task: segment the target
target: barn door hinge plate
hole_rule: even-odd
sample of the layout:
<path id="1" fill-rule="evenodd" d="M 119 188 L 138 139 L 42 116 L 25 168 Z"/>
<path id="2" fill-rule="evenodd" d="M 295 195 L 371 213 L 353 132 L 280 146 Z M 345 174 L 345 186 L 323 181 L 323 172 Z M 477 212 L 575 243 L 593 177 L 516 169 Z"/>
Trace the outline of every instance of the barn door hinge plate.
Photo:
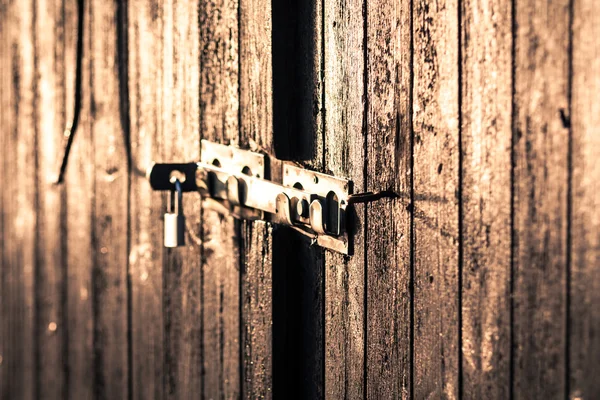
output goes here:
<path id="1" fill-rule="evenodd" d="M 283 162 L 282 182 L 273 181 L 268 157 L 263 154 L 202 140 L 201 162 L 193 163 L 154 163 L 148 172 L 148 178 L 154 190 L 169 191 L 180 199 L 183 192 L 197 191 L 203 199 L 203 206 L 241 219 L 269 221 L 273 223 L 289 226 L 311 238 L 313 244 L 345 254 L 350 254 L 351 248 L 347 214 L 352 198 L 352 181 L 304 169 L 290 163 Z M 182 243 L 184 239 L 166 237 L 177 231 L 175 212 L 182 214 L 182 201 L 179 199 L 178 205 L 165 214 L 165 245 L 172 248 Z M 167 232 L 167 219 L 174 222 Z"/>

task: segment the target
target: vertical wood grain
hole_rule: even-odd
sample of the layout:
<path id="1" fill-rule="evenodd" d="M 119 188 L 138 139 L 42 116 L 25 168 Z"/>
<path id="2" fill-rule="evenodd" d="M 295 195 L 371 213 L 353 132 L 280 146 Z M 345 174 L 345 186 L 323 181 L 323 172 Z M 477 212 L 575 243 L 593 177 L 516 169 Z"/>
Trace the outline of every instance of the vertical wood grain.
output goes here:
<path id="1" fill-rule="evenodd" d="M 367 397 L 375 398 L 409 397 L 411 377 L 410 344 L 411 319 L 410 314 L 411 267 L 410 246 L 412 239 L 410 224 L 412 153 L 411 79 L 412 57 L 410 53 L 412 40 L 410 2 L 399 4 L 384 1 L 368 4 L 366 19 L 367 49 L 367 129 L 368 133 L 367 154 L 367 189 L 371 191 L 389 190 L 394 192 L 396 199 L 383 199 L 367 205 L 367 281 L 366 285 L 367 299 L 366 307 L 367 331 Z"/>
<path id="2" fill-rule="evenodd" d="M 131 287 L 131 327 L 132 399 L 161 399 L 165 397 L 164 377 L 166 373 L 164 363 L 165 346 L 163 300 L 163 259 L 164 255 L 162 218 L 166 206 L 164 196 L 152 191 L 145 176 L 146 170 L 153 162 L 166 161 L 166 150 L 163 144 L 166 139 L 162 131 L 162 56 L 163 50 L 162 31 L 163 27 L 161 3 L 147 0 L 130 1 L 128 6 L 129 80 L 132 161 L 131 182 L 131 248 L 129 256 Z"/>
<path id="3" fill-rule="evenodd" d="M 242 396 L 247 399 L 272 398 L 272 295 L 272 228 L 265 222 L 243 222 L 241 227 L 242 235 L 240 252 L 242 273 L 241 286 L 242 376 Z M 243 0 L 239 2 L 240 68 L 240 145 L 246 147 L 274 154 L 273 136 L 272 71 L 272 41 L 271 0 Z"/>
<path id="4" fill-rule="evenodd" d="M 165 358 L 166 398 L 194 398 L 202 392 L 202 371 L 201 348 L 202 344 L 201 297 L 200 216 L 200 206 L 195 193 L 185 194 L 183 199 L 186 222 L 186 247 L 166 250 L 163 275 L 164 279 L 165 343 L 166 349 Z M 163 26 L 162 39 L 163 43 L 162 62 L 162 95 L 161 104 L 163 143 L 168 158 L 164 161 L 197 161 L 200 157 L 200 99 L 200 87 L 198 5 L 192 2 L 166 1 L 162 5 Z"/>
<path id="5" fill-rule="evenodd" d="M 513 243 L 514 247 L 513 316 L 514 375 L 513 390 L 516 398 L 562 398 L 565 393 L 566 288 L 568 169 L 569 130 L 560 115 L 568 115 L 568 65 L 569 17 L 568 1 L 517 1 L 515 12 L 515 69 L 513 150 L 514 170 L 513 198 L 514 220 Z"/>
<path id="6" fill-rule="evenodd" d="M 266 398 L 279 397 L 334 398 L 559 398 L 599 398 L 600 388 L 593 374 L 598 368 L 600 225 L 598 181 L 600 60 L 597 7 L 593 0 L 437 1 L 345 0 L 276 3 L 269 0 L 223 0 L 195 2 L 135 0 L 126 3 L 86 0 L 83 110 L 64 185 L 53 185 L 64 144 L 63 128 L 72 115 L 75 65 L 76 3 L 50 0 L 24 1 L 1 0 L 0 5 L 0 181 L 0 398 Z M 354 180 L 355 192 L 389 190 L 392 197 L 354 207 L 354 256 L 346 257 L 313 247 L 294 232 L 262 222 L 238 222 L 204 209 L 193 192 L 184 196 L 187 225 L 186 247 L 164 251 L 161 222 L 167 197 L 150 189 L 144 173 L 152 161 L 198 160 L 201 137 L 299 161 L 304 166 Z M 273 23 L 272 5 L 291 19 Z M 281 162 L 272 161 L 272 178 L 279 180 Z M 118 24 L 127 22 L 127 37 L 122 37 Z M 130 133 L 132 165 L 125 149 Z"/>
<path id="7" fill-rule="evenodd" d="M 233 217 L 220 215 L 205 208 L 202 212 L 203 312 L 204 396 L 209 399 L 240 397 L 241 392 L 240 367 L 240 271 L 238 224 Z M 238 0 L 224 0 L 216 2 L 202 1 L 200 8 L 201 47 L 200 59 L 202 80 L 200 93 L 201 115 L 201 134 L 203 138 L 216 142 L 235 145 L 239 138 L 239 91 Z"/>
<path id="8" fill-rule="evenodd" d="M 117 22 L 117 3 L 90 0 L 87 15 L 91 40 L 88 49 L 90 57 L 90 83 L 88 88 L 90 99 L 91 134 L 94 151 L 94 170 L 93 239 L 92 304 L 94 315 L 94 345 L 95 397 L 102 399 L 126 398 L 128 394 L 128 296 L 127 291 L 129 216 L 128 200 L 129 180 L 126 149 L 120 115 L 120 104 L 121 100 L 118 70 Z"/>
<path id="9" fill-rule="evenodd" d="M 32 3 L 4 1 L 2 5 L 2 53 L 1 57 L 2 95 L 1 115 L 2 165 L 1 179 L 3 184 L 1 196 L 2 260 L 0 314 L 1 335 L 0 354 L 0 398 L 35 399 L 35 329 L 34 290 L 36 210 L 35 197 L 35 142 L 34 95 L 35 81 L 34 15 Z"/>
<path id="10" fill-rule="evenodd" d="M 272 83 L 273 76 L 272 65 L 272 39 L 271 2 L 267 0 L 240 0 L 239 7 L 239 29 L 240 41 L 239 46 L 240 68 L 240 145 L 265 152 L 274 156 L 273 131 L 273 111 L 272 96 L 273 92 Z"/>
<path id="11" fill-rule="evenodd" d="M 204 273 L 203 298 L 203 332 L 204 397 L 209 398 L 237 398 L 240 394 L 240 280 L 237 224 L 232 217 L 225 217 L 213 211 L 204 210 L 202 215 L 203 219 L 203 269 Z"/>
<path id="12" fill-rule="evenodd" d="M 10 50 L 12 43 L 11 33 L 7 26 L 6 21 L 10 11 L 8 1 L 2 0 L 0 4 L 0 36 L 6 39 L 0 43 L 0 86 L 4 88 L 0 94 L 0 154 L 2 158 L 0 165 L 0 177 L 1 181 L 6 181 L 7 157 L 7 149 L 9 145 L 9 135 L 14 129 L 13 117 L 9 111 L 11 107 L 11 100 L 14 96 L 12 92 L 12 84 L 9 72 L 11 63 Z M 0 395 L 5 396 L 9 395 L 9 371 L 4 360 L 8 352 L 9 344 L 9 331 L 5 326 L 10 314 L 6 297 L 0 297 L 0 321 L 5 322 L 0 329 Z M 10 293 L 10 288 L 7 283 L 8 280 L 4 272 L 8 269 L 9 265 L 7 257 L 9 242 L 7 224 L 8 214 L 7 216 L 8 201 L 0 194 L 0 290 L 4 293 Z"/>
<path id="13" fill-rule="evenodd" d="M 94 393 L 94 354 L 93 331 L 94 322 L 92 304 L 92 278 L 93 260 L 90 256 L 94 252 L 92 231 L 93 227 L 92 222 L 94 190 L 94 152 L 91 133 L 92 121 L 90 117 L 90 97 L 84 95 L 76 139 L 73 144 L 63 184 L 66 188 L 66 223 L 67 314 L 67 364 L 69 379 L 68 395 L 70 399 L 92 398 Z M 75 2 L 65 2 L 65 118 L 68 125 L 73 117 L 75 96 L 76 52 L 78 36 L 78 6 Z M 92 60 L 89 54 L 84 53 L 82 82 L 90 82 L 90 65 Z M 89 30 L 84 32 L 84 43 L 89 43 L 91 38 Z M 83 84 L 84 92 L 89 93 L 88 85 Z M 84 27 L 88 23 L 84 9 Z"/>
<path id="14" fill-rule="evenodd" d="M 512 108 L 511 3 L 491 0 L 485 2 L 467 1 L 462 4 L 462 28 L 461 33 L 462 55 L 462 127 L 461 147 L 462 151 L 462 226 L 461 235 L 463 244 L 462 263 L 462 345 L 463 395 L 468 398 L 508 398 L 510 393 L 510 353 L 511 203 L 511 112 Z"/>
<path id="15" fill-rule="evenodd" d="M 325 123 L 325 168 L 335 175 L 353 180 L 355 193 L 365 190 L 364 171 L 364 146 L 365 142 L 364 119 L 364 79 L 365 65 L 363 0 L 346 2 L 325 2 L 324 17 L 324 41 Z M 365 255 L 364 241 L 365 229 L 365 205 L 356 205 L 353 210 L 354 234 L 353 238 L 354 256 L 348 257 L 326 251 L 325 260 L 325 399 L 363 398 L 364 388 L 364 370 L 365 316 L 364 311 Z"/>
<path id="16" fill-rule="evenodd" d="M 459 395 L 459 275 L 459 234 L 458 230 L 459 212 L 459 137 L 458 114 L 459 90 L 458 1 L 450 0 L 436 3 L 420 0 L 415 0 L 413 9 L 414 15 L 414 98 L 413 106 L 414 126 L 414 252 L 414 397 L 421 398 L 433 396 L 453 398 Z"/>
<path id="17" fill-rule="evenodd" d="M 163 250 L 162 215 L 165 211 L 164 195 L 151 190 L 143 174 L 152 162 L 185 161 L 198 161 L 200 148 L 199 101 L 200 90 L 198 6 L 181 2 L 156 3 L 143 1 L 133 3 L 129 10 L 130 73 L 129 88 L 130 97 L 132 152 L 133 159 L 131 208 L 132 238 L 130 255 L 132 287 L 133 398 L 177 398 L 198 395 L 202 390 L 201 264 L 200 249 L 200 206 L 192 193 L 184 196 L 184 209 L 186 216 L 186 247 Z"/>
<path id="18" fill-rule="evenodd" d="M 572 52 L 572 79 L 571 110 L 572 148 L 571 161 L 572 165 L 571 208 L 571 234 L 570 258 L 571 262 L 570 303 L 569 337 L 570 349 L 569 394 L 570 399 L 590 399 L 600 397 L 600 382 L 594 378 L 594 372 L 600 369 L 600 314 L 599 309 L 600 295 L 600 164 L 597 158 L 600 153 L 600 105 L 597 100 L 600 89 L 600 44 L 597 39 L 600 34 L 600 10 L 596 1 L 573 1 Z"/>
<path id="19" fill-rule="evenodd" d="M 367 161 L 367 177 L 366 188 L 370 191 L 389 191 L 394 193 L 394 198 L 386 198 L 367 204 L 366 235 L 367 268 L 366 279 L 366 390 L 368 398 L 405 398 L 409 396 L 411 377 L 410 344 L 411 314 L 410 304 L 411 266 L 410 248 L 411 240 L 411 160 L 412 154 L 411 77 L 412 60 L 411 53 L 411 2 L 376 1 L 367 3 L 366 12 L 366 78 L 367 114 L 366 119 L 367 141 L 366 153 Z"/>
<path id="20" fill-rule="evenodd" d="M 33 60 L 35 72 L 33 116 L 35 120 L 35 140 L 33 144 L 36 154 L 34 165 L 36 179 L 34 185 L 36 189 L 34 199 L 37 215 L 37 225 L 35 241 L 35 302 L 36 378 L 35 397 L 42 399 L 66 398 L 68 393 L 65 352 L 67 330 L 63 297 L 66 292 L 63 219 L 64 213 L 64 186 L 55 185 L 56 177 L 56 168 L 60 165 L 62 134 L 65 125 L 64 102 L 64 56 L 62 3 L 49 0 L 42 0 L 35 3 L 33 12 L 34 48 L 35 53 Z"/>
<path id="21" fill-rule="evenodd" d="M 14 130 L 12 116 L 8 111 L 11 107 L 12 92 L 10 76 L 7 72 L 11 63 L 10 50 L 12 40 L 4 40 L 0 45 L 0 86 L 5 88 L 0 94 L 0 154 L 2 158 L 0 165 L 0 179 L 4 182 L 6 178 L 5 172 L 7 168 L 7 149 L 9 145 L 9 133 Z M 9 341 L 9 330 L 4 326 L 9 317 L 8 302 L 4 297 L 0 297 L 0 321 L 5 322 L 0 329 L 0 395 L 5 396 L 9 395 L 9 381 L 8 377 L 9 371 L 6 367 L 4 359 L 8 353 Z M 9 243 L 7 224 L 7 215 L 8 202 L 0 194 L 0 272 L 0 290 L 5 294 L 10 292 L 4 271 L 8 269 L 9 264 L 6 255 Z M 7 28 L 5 22 L 9 12 L 9 3 L 4 0 L 0 2 L 0 19 L 2 23 L 0 27 L 0 36 L 10 39 L 10 32 Z"/>
<path id="22" fill-rule="evenodd" d="M 242 252 L 241 256 L 242 264 L 241 320 L 242 326 L 242 394 L 245 399 L 273 399 L 272 363 L 273 359 L 272 348 L 272 259 L 272 227 L 265 222 L 259 221 L 252 223 L 244 223 L 242 227 Z"/>

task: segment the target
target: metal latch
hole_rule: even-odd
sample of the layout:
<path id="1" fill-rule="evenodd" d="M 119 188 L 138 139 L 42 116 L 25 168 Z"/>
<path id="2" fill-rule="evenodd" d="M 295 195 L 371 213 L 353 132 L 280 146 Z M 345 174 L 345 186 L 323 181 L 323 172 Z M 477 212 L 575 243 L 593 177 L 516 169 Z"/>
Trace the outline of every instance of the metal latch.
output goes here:
<path id="1" fill-rule="evenodd" d="M 352 188 L 352 181 L 304 169 L 290 163 L 283 162 L 282 183 L 270 181 L 269 161 L 266 155 L 225 145 L 218 144 L 202 140 L 201 162 L 180 164 L 172 163 L 154 164 L 148 172 L 148 178 L 153 190 L 171 191 L 171 198 L 177 193 L 180 204 L 182 192 L 198 191 L 204 202 L 204 206 L 242 219 L 257 220 L 264 220 L 291 227 L 312 239 L 314 244 L 345 254 L 349 254 L 350 243 L 347 225 L 347 210 L 351 198 Z M 183 242 L 175 238 L 165 238 L 165 244 Z M 173 219 L 173 209 L 164 216 Z M 177 229 L 170 229 L 173 235 L 177 234 Z M 182 210 L 182 203 L 177 207 Z"/>

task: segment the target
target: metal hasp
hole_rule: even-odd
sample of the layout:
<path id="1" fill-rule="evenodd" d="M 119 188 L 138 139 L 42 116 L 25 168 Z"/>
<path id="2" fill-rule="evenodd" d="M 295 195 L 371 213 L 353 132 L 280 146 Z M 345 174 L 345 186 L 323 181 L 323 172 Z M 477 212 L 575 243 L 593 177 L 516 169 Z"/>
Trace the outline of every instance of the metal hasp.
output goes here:
<path id="1" fill-rule="evenodd" d="M 149 171 L 148 176 L 153 189 L 175 191 L 175 180 L 181 182 L 179 190 L 183 192 L 198 191 L 202 197 L 204 206 L 224 214 L 231 214 L 238 218 L 254 220 L 260 219 L 291 227 L 312 239 L 314 244 L 345 254 L 351 253 L 350 237 L 346 228 L 346 216 L 352 189 L 351 181 L 304 169 L 289 163 L 283 163 L 282 183 L 269 180 L 270 174 L 268 157 L 262 154 L 229 146 L 203 141 L 200 163 L 176 164 L 154 164 Z"/>

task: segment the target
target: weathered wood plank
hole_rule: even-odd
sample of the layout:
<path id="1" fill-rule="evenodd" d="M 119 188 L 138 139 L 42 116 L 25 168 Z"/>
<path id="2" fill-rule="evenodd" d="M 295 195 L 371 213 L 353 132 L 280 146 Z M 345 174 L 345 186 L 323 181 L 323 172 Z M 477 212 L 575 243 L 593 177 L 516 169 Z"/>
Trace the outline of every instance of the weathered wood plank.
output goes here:
<path id="1" fill-rule="evenodd" d="M 242 308 L 242 349 L 243 353 L 242 370 L 243 377 L 242 388 L 243 397 L 247 399 L 269 399 L 273 398 L 272 385 L 272 311 L 272 229 L 269 224 L 260 221 L 252 223 L 242 223 L 242 243 L 241 247 L 242 271 Z"/>
<path id="2" fill-rule="evenodd" d="M 16 97 L 13 86 L 12 77 L 12 53 L 14 29 L 8 21 L 13 16 L 11 6 L 7 1 L 1 1 L 0 6 L 0 34 L 4 39 L 0 45 L 0 85 L 3 89 L 0 93 L 0 153 L 1 157 L 0 166 L 0 179 L 6 187 L 4 192 L 0 194 L 0 291 L 4 294 L 0 298 L 0 320 L 2 324 L 0 328 L 0 396 L 6 397 L 16 390 L 11 388 L 18 379 L 11 379 L 11 373 L 15 372 L 17 368 L 7 368 L 10 358 L 11 349 L 18 347 L 10 341 L 11 326 L 16 326 L 11 321 L 11 305 L 10 298 L 14 297 L 12 290 L 13 283 L 9 273 L 11 262 L 9 255 L 12 245 L 10 225 L 10 199 L 4 194 L 8 188 L 9 182 L 6 175 L 10 169 L 12 148 L 12 142 L 11 138 L 16 130 L 16 119 L 13 102 Z"/>
<path id="3" fill-rule="evenodd" d="M 414 255 L 414 396 L 418 398 L 439 397 L 457 398 L 459 391 L 459 273 L 459 234 L 458 230 L 459 210 L 459 144 L 458 107 L 459 103 L 458 38 L 458 1 L 450 0 L 434 3 L 422 0 L 414 2 L 414 100 L 413 104 L 414 128 Z"/>
<path id="4" fill-rule="evenodd" d="M 597 100 L 600 89 L 600 43 L 597 39 L 600 35 L 600 10 L 596 1 L 573 1 L 572 74 L 571 114 L 572 144 L 571 225 L 571 236 L 570 258 L 571 262 L 569 339 L 570 346 L 569 399 L 585 399 L 600 398 L 600 382 L 594 378 L 594 371 L 600 370 L 600 343 L 599 339 L 600 331 L 600 234 L 600 164 L 597 159 L 600 152 L 600 105 Z"/>
<path id="5" fill-rule="evenodd" d="M 62 150 L 62 132 L 65 124 L 64 103 L 64 53 L 62 3 L 49 0 L 40 0 L 34 4 L 33 16 L 34 48 L 35 55 L 32 61 L 37 79 L 34 83 L 34 96 L 33 112 L 35 123 L 35 141 L 33 145 L 37 156 L 33 166 L 36 179 L 34 201 L 37 213 L 37 225 L 35 241 L 35 322 L 36 379 L 35 397 L 41 399 L 66 398 L 68 392 L 66 372 L 66 350 L 67 326 L 65 318 L 64 297 L 66 290 L 66 275 L 64 247 L 65 241 L 63 219 L 65 208 L 64 186 L 55 186 L 56 176 L 55 168 L 59 167 Z"/>
<path id="6" fill-rule="evenodd" d="M 271 14 L 272 16 L 271 1 L 267 0 L 240 0 L 239 7 L 239 29 L 240 41 L 239 46 L 240 68 L 240 145 L 254 149 L 260 149 L 271 155 L 275 155 L 273 140 L 273 111 L 272 96 L 273 92 L 272 83 L 273 76 L 272 65 L 272 42 L 271 37 L 272 27 Z"/>
<path id="7" fill-rule="evenodd" d="M 240 366 L 240 269 L 238 226 L 232 216 L 224 216 L 204 208 L 202 212 L 203 308 L 203 341 L 204 397 L 209 399 L 226 398 L 239 398 L 241 391 Z M 225 144 L 237 144 L 239 136 L 239 90 L 238 1 L 222 0 L 217 2 L 203 1 L 200 6 L 201 50 L 200 56 L 201 74 L 201 134 L 203 138 Z"/>
<path id="8" fill-rule="evenodd" d="M 513 391 L 516 398 L 562 398 L 565 394 L 566 286 L 568 170 L 567 166 L 569 131 L 560 114 L 568 114 L 568 77 L 569 1 L 517 1 L 515 12 L 515 58 L 513 156 L 514 165 L 513 190 L 514 229 L 513 234 L 513 346 L 514 357 L 512 361 L 514 370 Z"/>
<path id="9" fill-rule="evenodd" d="M 165 360 L 166 398 L 196 398 L 202 391 L 202 374 L 201 279 L 200 232 L 200 205 L 193 193 L 184 197 L 184 209 L 186 217 L 186 247 L 166 250 L 163 276 L 164 280 L 165 343 L 166 347 Z M 161 56 L 162 68 L 162 98 L 158 106 L 162 113 L 162 128 L 163 144 L 168 160 L 197 161 L 200 157 L 200 123 L 199 99 L 200 91 L 198 5 L 192 2 L 167 1 L 162 4 L 162 31 L 163 51 Z"/>
<path id="10" fill-rule="evenodd" d="M 128 398 L 128 281 L 129 207 L 129 179 L 127 155 L 120 113 L 120 93 L 117 37 L 118 27 L 117 4 L 96 0 L 88 2 L 89 8 L 86 13 L 90 35 L 89 55 L 91 59 L 89 92 L 90 102 L 91 131 L 95 158 L 93 229 L 94 248 L 93 257 L 94 267 L 92 273 L 93 284 L 92 301 L 94 316 L 94 345 L 95 397 L 102 399 Z"/>
<path id="11" fill-rule="evenodd" d="M 6 175 L 9 140 L 9 134 L 14 130 L 11 112 L 11 100 L 14 96 L 11 89 L 12 85 L 9 73 L 11 63 L 10 50 L 12 44 L 6 21 L 9 14 L 9 4 L 3 0 L 0 4 L 0 34 L 5 40 L 0 43 L 0 87 L 5 88 L 0 93 L 0 154 L 2 158 L 0 162 L 0 180 L 6 183 Z M 10 345 L 8 337 L 9 330 L 5 327 L 9 317 L 8 302 L 4 296 L 11 292 L 7 282 L 4 272 L 8 270 L 9 265 L 6 255 L 10 244 L 6 220 L 8 219 L 8 202 L 4 200 L 4 195 L 0 195 L 0 289 L 4 295 L 0 297 L 0 321 L 4 322 L 0 330 L 0 394 L 4 397 L 9 394 L 9 381 L 8 376 L 10 371 L 6 368 L 4 359 L 7 355 Z"/>
<path id="12" fill-rule="evenodd" d="M 242 234 L 240 246 L 241 270 L 241 305 L 242 357 L 241 374 L 242 395 L 245 399 L 272 398 L 272 366 L 273 360 L 272 345 L 272 229 L 269 224 L 261 222 L 243 222 L 241 228 Z M 272 76 L 272 42 L 271 0 L 241 0 L 239 6 L 240 101 L 240 142 L 241 146 L 274 154 L 273 131 Z M 276 169 L 272 162 L 272 170 Z"/>
<path id="13" fill-rule="evenodd" d="M 2 217 L 1 227 L 2 257 L 0 316 L 1 333 L 0 356 L 0 398 L 35 399 L 34 284 L 36 212 L 35 199 L 35 136 L 34 102 L 35 66 L 33 3 L 5 1 L 2 5 L 2 37 L 1 74 L 2 120 L 1 125 L 2 171 L 0 175 L 3 184 L 1 213 Z"/>
<path id="14" fill-rule="evenodd" d="M 12 45 L 10 25 L 7 21 L 10 14 L 10 4 L 5 0 L 1 0 L 0 5 L 0 36 L 5 38 L 0 45 L 0 85 L 3 89 L 0 93 L 0 153 L 1 157 L 0 166 L 0 178 L 1 182 L 7 182 L 6 171 L 8 167 L 9 137 L 14 130 L 13 114 L 10 110 L 14 108 L 11 103 L 13 98 L 11 77 L 10 75 L 12 59 L 10 50 Z M 5 367 L 8 360 L 4 361 L 10 347 L 9 338 L 9 330 L 6 326 L 10 313 L 6 296 L 11 292 L 5 272 L 9 267 L 7 254 L 11 242 L 8 235 L 8 202 L 4 195 L 0 193 L 0 291 L 5 295 L 0 297 L 0 319 L 3 323 L 0 329 L 0 394 L 4 397 L 9 395 L 9 370 Z"/>
<path id="15" fill-rule="evenodd" d="M 346 2 L 325 2 L 324 17 L 324 35 L 325 49 L 324 54 L 325 110 L 325 168 L 336 176 L 353 179 L 355 192 L 365 191 L 364 168 L 365 137 L 364 124 L 364 79 L 365 65 L 363 0 Z M 325 399 L 364 398 L 364 361 L 365 325 L 364 295 L 365 275 L 365 205 L 358 205 L 353 209 L 354 229 L 353 235 L 354 255 L 350 258 L 329 252 L 325 252 L 325 383 Z"/>
<path id="16" fill-rule="evenodd" d="M 160 2 L 144 0 L 130 1 L 128 10 L 129 22 L 129 81 L 132 159 L 130 210 L 131 232 L 130 268 L 131 290 L 131 332 L 132 344 L 131 353 L 133 370 L 131 376 L 132 398 L 137 399 L 164 399 L 165 352 L 164 339 L 163 290 L 163 233 L 162 218 L 165 208 L 165 199 L 151 189 L 145 176 L 145 171 L 153 161 L 166 161 L 166 151 L 163 145 L 164 139 L 162 131 L 162 54 L 163 50 L 162 31 L 162 10 Z"/>
<path id="17" fill-rule="evenodd" d="M 511 3 L 490 0 L 485 2 L 467 1 L 462 5 L 462 29 L 461 33 L 462 55 L 461 143 L 462 155 L 462 229 L 461 234 L 463 246 L 462 259 L 462 346 L 463 393 L 466 398 L 508 398 L 510 394 L 510 289 L 511 267 L 511 114 L 512 102 Z"/>
<path id="18" fill-rule="evenodd" d="M 89 161 L 94 159 L 94 152 L 91 134 L 90 97 L 84 95 L 76 139 L 73 144 L 63 184 L 66 188 L 66 247 L 67 289 L 66 326 L 69 339 L 66 345 L 69 380 L 68 394 L 70 399 L 78 399 L 93 398 L 94 390 L 94 349 L 93 336 L 92 281 L 93 259 L 90 255 L 94 253 L 93 240 L 93 227 L 92 223 L 94 188 L 94 163 Z M 70 124 L 73 118 L 75 98 L 75 82 L 78 33 L 78 2 L 65 2 L 65 115 L 66 123 Z M 83 54 L 86 61 L 82 61 L 82 82 L 90 82 L 90 54 Z M 84 42 L 92 40 L 89 31 L 84 31 Z M 84 85 L 84 92 L 89 94 L 89 86 Z M 84 20 L 85 27 L 88 21 Z"/>
<path id="19" fill-rule="evenodd" d="M 385 198 L 367 205 L 366 223 L 366 250 L 367 255 L 366 298 L 366 393 L 368 398 L 405 398 L 409 396 L 411 377 L 410 350 L 411 310 L 410 306 L 411 264 L 410 250 L 411 238 L 411 217 L 410 213 L 411 185 L 412 129 L 411 104 L 411 15 L 409 2 L 400 4 L 384 0 L 367 4 L 366 19 L 367 67 L 367 115 L 366 119 L 367 139 L 367 177 L 366 188 L 370 191 L 390 190 L 398 194 L 396 199 Z"/>
<path id="20" fill-rule="evenodd" d="M 204 273 L 203 296 L 203 337 L 205 385 L 204 392 L 206 398 L 236 398 L 240 396 L 240 279 L 239 259 L 236 224 L 232 217 L 219 215 L 215 211 L 203 210 L 203 269 Z"/>
<path id="21" fill-rule="evenodd" d="M 225 144 L 236 143 L 239 137 L 239 123 L 238 119 L 239 105 L 239 88 L 238 75 L 239 71 L 238 18 L 238 9 L 239 5 L 237 0 L 221 0 L 214 2 L 202 2 L 200 11 L 201 41 L 201 73 L 202 77 L 201 90 L 202 134 L 204 138 Z"/>

